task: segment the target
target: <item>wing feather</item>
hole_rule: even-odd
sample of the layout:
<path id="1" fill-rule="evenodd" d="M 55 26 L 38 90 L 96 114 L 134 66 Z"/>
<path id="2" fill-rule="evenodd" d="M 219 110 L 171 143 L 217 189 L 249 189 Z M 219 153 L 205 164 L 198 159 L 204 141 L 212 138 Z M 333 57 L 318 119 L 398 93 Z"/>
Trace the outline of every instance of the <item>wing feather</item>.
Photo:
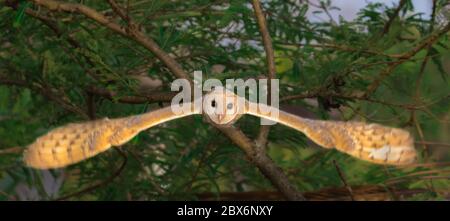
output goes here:
<path id="1" fill-rule="evenodd" d="M 416 161 L 417 155 L 414 145 L 413 137 L 407 131 L 400 129 L 388 127 L 377 124 L 367 124 L 360 122 L 351 122 L 327 121 L 307 119 L 275 109 L 273 111 L 279 111 L 278 117 L 274 118 L 266 112 L 260 112 L 259 109 L 255 110 L 246 109 L 246 113 L 252 115 L 275 121 L 295 129 L 305 134 L 306 136 L 319 145 L 326 148 L 335 148 L 352 156 L 360 159 L 379 164 L 400 165 L 412 164 Z"/>
<path id="2" fill-rule="evenodd" d="M 23 159 L 26 165 L 38 169 L 47 169 L 64 167 L 81 161 L 94 156 L 109 149 L 113 146 L 119 146 L 127 142 L 137 135 L 138 133 L 155 125 L 178 118 L 196 113 L 194 111 L 181 114 L 174 114 L 169 106 L 158 110 L 143 114 L 117 119 L 104 119 L 79 123 L 72 123 L 52 130 L 46 134 L 36 139 L 34 143 L 30 144 L 24 154 Z"/>

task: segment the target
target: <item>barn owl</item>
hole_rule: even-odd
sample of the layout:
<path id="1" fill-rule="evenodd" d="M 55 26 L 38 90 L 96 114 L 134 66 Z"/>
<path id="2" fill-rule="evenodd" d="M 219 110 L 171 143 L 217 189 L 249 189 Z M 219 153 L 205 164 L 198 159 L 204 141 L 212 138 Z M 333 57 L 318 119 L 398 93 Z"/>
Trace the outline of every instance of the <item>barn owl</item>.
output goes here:
<path id="1" fill-rule="evenodd" d="M 258 108 L 251 108 L 253 103 L 223 88 L 216 88 L 203 97 L 201 111 L 194 107 L 193 103 L 184 104 L 192 107 L 187 111 L 175 114 L 170 106 L 146 113 L 122 118 L 112 119 L 107 118 L 81 123 L 72 123 L 55 129 L 40 137 L 28 147 L 23 156 L 24 161 L 27 166 L 38 169 L 61 168 L 76 163 L 105 151 L 114 146 L 119 146 L 126 143 L 142 131 L 162 123 L 195 114 L 203 114 L 213 123 L 223 125 L 231 125 L 243 115 L 247 114 L 274 121 L 304 133 L 308 138 L 324 148 L 335 148 L 354 157 L 374 163 L 390 165 L 404 165 L 414 163 L 417 156 L 412 136 L 405 130 L 387 127 L 377 124 L 367 124 L 360 122 L 348 122 L 315 120 L 304 118 L 261 104 L 256 104 L 279 112 L 277 119 L 267 112 L 263 112 Z"/>

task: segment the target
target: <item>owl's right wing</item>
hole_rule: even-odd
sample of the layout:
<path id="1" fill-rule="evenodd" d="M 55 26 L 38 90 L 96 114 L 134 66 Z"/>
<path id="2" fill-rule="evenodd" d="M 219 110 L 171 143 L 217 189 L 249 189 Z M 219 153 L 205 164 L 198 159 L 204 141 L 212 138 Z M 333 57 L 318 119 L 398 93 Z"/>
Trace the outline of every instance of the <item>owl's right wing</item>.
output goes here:
<path id="1" fill-rule="evenodd" d="M 34 143 L 30 144 L 24 154 L 23 159 L 26 165 L 38 169 L 47 169 L 64 167 L 81 161 L 94 156 L 114 146 L 119 146 L 129 141 L 140 132 L 161 123 L 198 113 L 193 110 L 179 114 L 173 113 L 170 106 L 165 108 L 142 114 L 123 118 L 113 119 L 104 119 L 79 123 L 72 123 L 52 130 L 46 134 L 36 139 Z"/>

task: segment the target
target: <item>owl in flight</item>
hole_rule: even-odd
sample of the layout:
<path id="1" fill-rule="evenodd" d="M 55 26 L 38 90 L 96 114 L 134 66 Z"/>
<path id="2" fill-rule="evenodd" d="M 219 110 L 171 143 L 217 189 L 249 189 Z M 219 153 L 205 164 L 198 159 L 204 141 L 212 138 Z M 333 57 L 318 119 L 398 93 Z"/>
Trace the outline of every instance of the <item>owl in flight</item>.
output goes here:
<path id="1" fill-rule="evenodd" d="M 193 103 L 186 103 L 190 108 L 181 113 L 174 113 L 170 106 L 142 114 L 122 118 L 112 119 L 104 118 L 104 119 L 79 123 L 72 123 L 55 129 L 40 137 L 26 149 L 23 159 L 26 165 L 33 168 L 42 169 L 61 168 L 81 161 L 94 156 L 114 146 L 119 146 L 125 144 L 142 131 L 162 123 L 191 115 L 203 113 L 213 123 L 223 125 L 231 125 L 243 115 L 247 114 L 274 121 L 302 132 L 310 139 L 324 148 L 335 148 L 354 157 L 374 163 L 390 165 L 404 165 L 414 163 L 417 156 L 412 136 L 405 130 L 387 127 L 377 124 L 367 124 L 360 122 L 348 122 L 315 120 L 304 118 L 261 104 L 252 103 L 221 87 L 218 87 L 203 97 L 201 110 L 196 109 Z M 274 117 L 266 111 L 260 111 L 260 108 L 249 108 L 253 105 L 262 106 L 279 112 L 278 117 Z"/>

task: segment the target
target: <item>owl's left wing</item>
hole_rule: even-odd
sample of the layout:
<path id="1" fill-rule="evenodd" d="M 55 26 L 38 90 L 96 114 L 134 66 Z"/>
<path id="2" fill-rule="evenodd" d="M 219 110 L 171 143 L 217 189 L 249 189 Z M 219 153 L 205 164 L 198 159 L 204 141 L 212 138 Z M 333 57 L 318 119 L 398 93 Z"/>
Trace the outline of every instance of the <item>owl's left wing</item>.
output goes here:
<path id="1" fill-rule="evenodd" d="M 275 121 L 295 129 L 305 134 L 306 136 L 319 145 L 326 148 L 335 148 L 350 155 L 373 163 L 395 165 L 404 165 L 416 162 L 417 154 L 414 145 L 413 137 L 407 131 L 400 129 L 388 127 L 377 124 L 367 124 L 360 122 L 351 122 L 329 121 L 307 119 L 278 110 L 273 111 L 279 111 L 278 117 L 274 118 L 269 113 L 259 111 L 259 109 L 253 110 L 247 109 L 246 113 L 252 115 Z"/>
<path id="2" fill-rule="evenodd" d="M 64 167 L 94 156 L 114 146 L 119 146 L 129 141 L 140 132 L 158 124 L 186 116 L 198 113 L 191 108 L 191 111 L 187 111 L 180 114 L 173 113 L 170 107 L 160 109 L 146 113 L 123 118 L 113 119 L 104 119 L 79 123 L 73 123 L 57 128 L 38 138 L 34 143 L 30 144 L 24 154 L 23 159 L 26 165 L 38 169 L 47 169 Z"/>

